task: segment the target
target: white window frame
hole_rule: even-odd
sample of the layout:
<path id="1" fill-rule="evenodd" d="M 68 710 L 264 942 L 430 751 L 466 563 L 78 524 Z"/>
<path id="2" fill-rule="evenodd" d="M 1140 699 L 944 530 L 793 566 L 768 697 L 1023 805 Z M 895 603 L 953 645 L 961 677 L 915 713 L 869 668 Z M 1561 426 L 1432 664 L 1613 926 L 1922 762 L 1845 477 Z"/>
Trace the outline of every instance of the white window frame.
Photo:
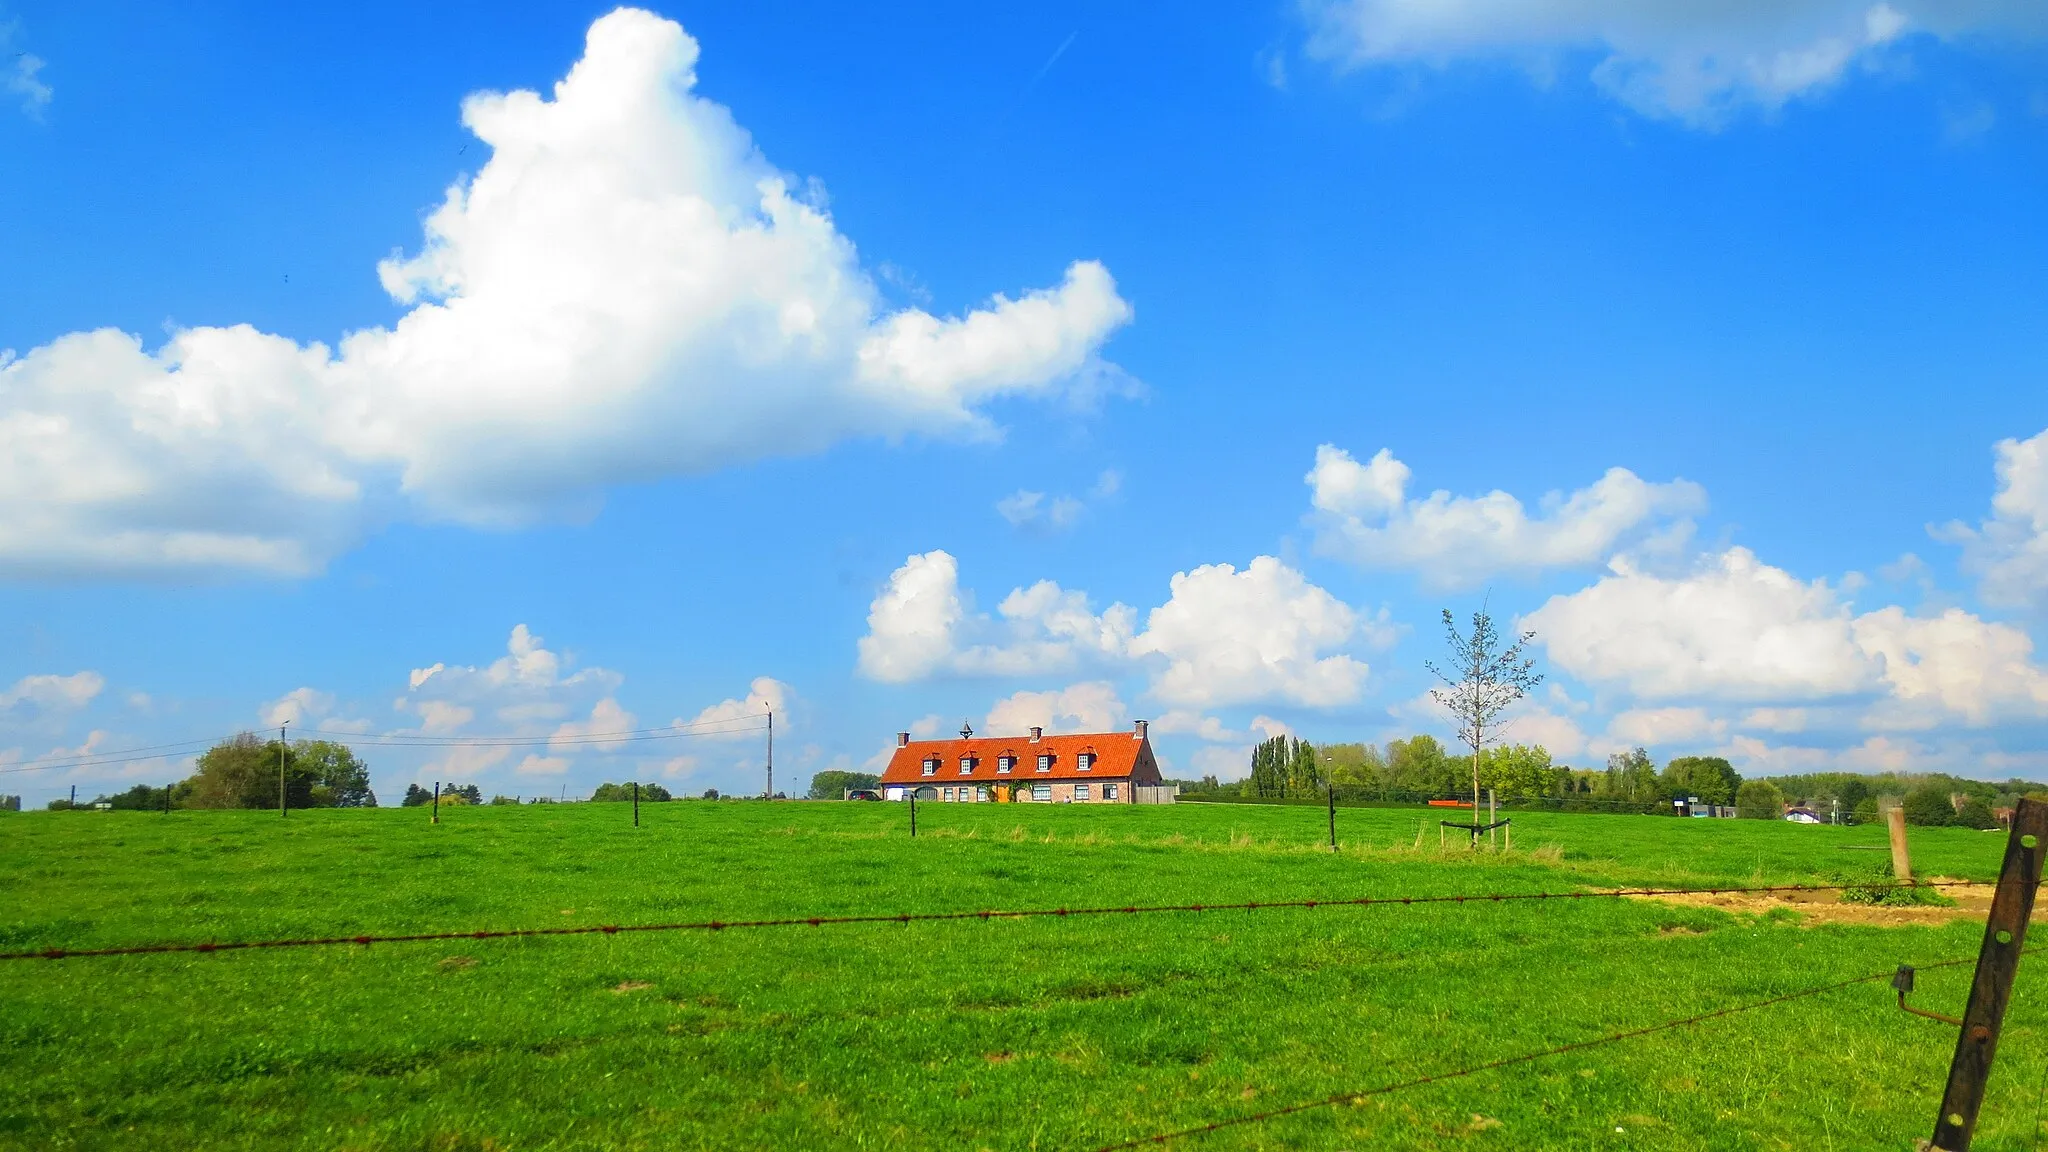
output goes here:
<path id="1" fill-rule="evenodd" d="M 1090 752 L 1084 752 L 1077 755 L 1076 770 L 1082 772 L 1091 771 L 1097 754 Z"/>
<path id="2" fill-rule="evenodd" d="M 987 787 L 983 785 L 978 785 L 975 787 L 974 802 L 980 803 L 988 802 L 989 796 Z"/>
<path id="3" fill-rule="evenodd" d="M 1032 800 L 1042 802 L 1049 802 L 1052 798 L 1051 786 L 1048 782 L 1032 785 Z"/>
<path id="4" fill-rule="evenodd" d="M 927 758 L 922 762 L 922 775 L 928 777 L 935 776 L 937 772 L 940 761 L 935 757 Z"/>
<path id="5" fill-rule="evenodd" d="M 964 756 L 959 759 L 959 775 L 970 775 L 978 766 L 978 757 Z"/>
<path id="6" fill-rule="evenodd" d="M 1090 791 L 1090 786 L 1086 783 L 1077 783 L 1073 785 L 1074 795 L 1074 800 L 1078 802 L 1085 802 L 1091 800 Z"/>
<path id="7" fill-rule="evenodd" d="M 1046 754 L 1040 754 L 1038 758 L 1037 771 L 1041 773 L 1050 772 L 1054 761 L 1054 756 L 1048 753 Z"/>
<path id="8" fill-rule="evenodd" d="M 1103 800 L 1114 801 L 1118 799 L 1118 785 L 1113 782 L 1103 784 Z"/>
<path id="9" fill-rule="evenodd" d="M 954 791 L 952 787 L 948 786 L 941 789 L 941 798 L 942 802 L 952 802 L 954 798 Z"/>
<path id="10" fill-rule="evenodd" d="M 1011 755 L 998 756 L 997 765 L 997 774 L 1009 774 L 1013 772 L 1015 765 L 1016 757 Z"/>

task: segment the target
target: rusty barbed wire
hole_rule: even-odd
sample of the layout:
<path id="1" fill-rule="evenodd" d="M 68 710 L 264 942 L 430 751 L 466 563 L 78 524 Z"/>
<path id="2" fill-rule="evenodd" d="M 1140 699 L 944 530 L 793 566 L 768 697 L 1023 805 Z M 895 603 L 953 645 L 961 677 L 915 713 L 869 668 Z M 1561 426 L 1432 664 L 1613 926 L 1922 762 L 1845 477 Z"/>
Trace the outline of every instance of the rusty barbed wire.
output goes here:
<path id="1" fill-rule="evenodd" d="M 624 925 L 617 924 L 392 934 L 366 934 L 236 941 L 173 942 L 81 949 L 56 948 L 0 953 L 0 961 L 77 959 L 112 956 L 216 952 L 456 940 L 478 940 L 687 931 L 707 931 L 942 922 L 1299 909 L 1469 904 L 1672 896 L 1701 896 L 1858 890 L 1871 892 L 1968 886 L 1979 881 L 1940 881 L 1769 885 L 1704 888 L 1622 888 L 1585 891 L 1398 896 L 1067 908 L 1009 909 L 699 921 Z"/>
<path id="2" fill-rule="evenodd" d="M 1176 1140 L 1259 1123 L 1319 1109 L 1361 1104 L 1368 1099 L 1418 1087 L 1469 1077 L 1478 1074 L 1703 1023 L 1709 1020 L 1770 1007 L 1850 987 L 1890 979 L 1892 970 L 1838 981 L 1743 1004 L 1448 1071 L 1398 1081 L 1363 1090 L 1335 1094 L 1266 1111 L 1101 1146 L 1093 1152 L 1127 1152 L 1132 1149 L 1154 1147 Z M 1923 971 L 1975 963 L 1975 956 L 1945 960 L 1917 966 Z M 2039 947 L 2022 950 L 2022 955 L 2038 951 Z"/>

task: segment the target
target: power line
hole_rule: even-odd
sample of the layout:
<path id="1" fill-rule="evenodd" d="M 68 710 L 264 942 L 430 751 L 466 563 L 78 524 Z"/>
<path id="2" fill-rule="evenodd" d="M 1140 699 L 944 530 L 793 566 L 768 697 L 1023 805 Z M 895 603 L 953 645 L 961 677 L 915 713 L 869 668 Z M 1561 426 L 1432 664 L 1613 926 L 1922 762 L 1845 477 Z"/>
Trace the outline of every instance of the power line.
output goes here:
<path id="1" fill-rule="evenodd" d="M 1341 1093 L 1262 1112 L 1102 1146 L 1094 1152 L 1124 1152 L 1227 1129 L 1246 1126 L 1322 1108 L 1361 1104 L 1367 1099 L 1408 1089 L 1448 1081 L 1702 1023 L 1710 1020 L 1782 1004 L 1862 984 L 1891 979 L 1893 972 L 1887 971 L 1839 981 L 1705 1013 L 1496 1060 L 1451 1071 L 1416 1077 L 1358 1091 Z M 1973 963 L 1976 957 L 1962 957 L 1919 966 L 1922 971 Z M 2040 949 L 2024 949 L 2023 955 Z"/>
<path id="2" fill-rule="evenodd" d="M 1778 885 L 1705 889 L 1637 888 L 1589 891 L 1341 898 L 1337 899 L 1079 908 L 1026 909 L 799 917 L 729 921 L 715 920 L 635 925 L 595 925 L 522 929 L 494 929 L 385 935 L 358 935 L 243 941 L 144 944 L 95 949 L 55 949 L 0 953 L 0 961 L 39 959 L 53 960 L 141 954 L 190 953 L 466 939 L 482 940 L 605 934 L 728 930 L 1022 919 L 1352 907 L 1376 907 L 1640 897 L 1934 888 L 1969 885 L 1977 882 L 1957 880 L 1876 884 Z"/>

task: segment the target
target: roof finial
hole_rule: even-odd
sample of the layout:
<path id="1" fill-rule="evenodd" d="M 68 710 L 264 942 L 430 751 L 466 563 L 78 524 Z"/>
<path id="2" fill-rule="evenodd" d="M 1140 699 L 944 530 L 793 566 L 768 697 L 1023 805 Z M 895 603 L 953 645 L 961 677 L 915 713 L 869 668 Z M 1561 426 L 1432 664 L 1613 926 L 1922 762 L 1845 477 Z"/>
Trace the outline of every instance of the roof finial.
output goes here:
<path id="1" fill-rule="evenodd" d="M 963 725 L 959 734 L 962 739 L 969 739 L 973 737 L 974 732 L 967 720 L 963 718 Z"/>

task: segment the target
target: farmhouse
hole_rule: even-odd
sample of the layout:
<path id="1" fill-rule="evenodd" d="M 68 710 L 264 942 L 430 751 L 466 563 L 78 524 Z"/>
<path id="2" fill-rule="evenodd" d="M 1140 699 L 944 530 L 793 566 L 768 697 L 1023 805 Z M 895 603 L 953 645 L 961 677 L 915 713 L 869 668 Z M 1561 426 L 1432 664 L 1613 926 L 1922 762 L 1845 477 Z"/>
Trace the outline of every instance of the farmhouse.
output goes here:
<path id="1" fill-rule="evenodd" d="M 884 799 L 962 802 L 1138 803 L 1143 787 L 1149 800 L 1162 781 L 1143 719 L 1129 732 L 1047 736 L 1036 726 L 1024 737 L 979 737 L 965 724 L 958 739 L 913 742 L 908 732 L 898 732 L 897 747 L 881 778 Z"/>

